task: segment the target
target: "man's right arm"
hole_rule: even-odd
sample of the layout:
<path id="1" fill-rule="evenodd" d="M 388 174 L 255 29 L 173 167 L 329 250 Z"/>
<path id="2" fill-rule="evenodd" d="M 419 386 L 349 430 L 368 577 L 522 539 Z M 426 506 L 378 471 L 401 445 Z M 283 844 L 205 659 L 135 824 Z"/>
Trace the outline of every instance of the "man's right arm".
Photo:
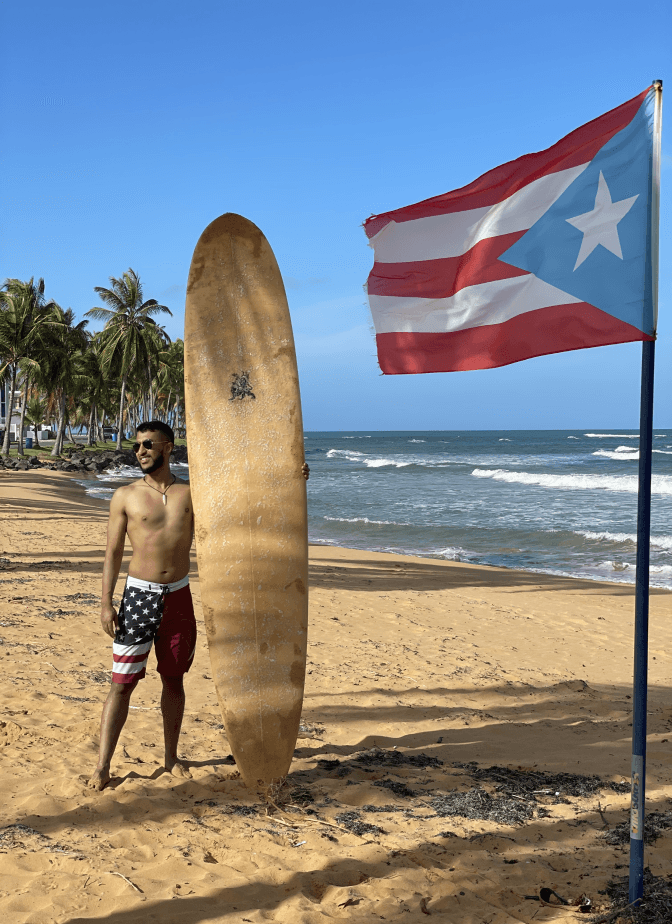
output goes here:
<path id="1" fill-rule="evenodd" d="M 107 534 L 107 544 L 103 571 L 102 588 L 101 621 L 104 631 L 113 638 L 118 624 L 117 613 L 113 605 L 113 595 L 121 566 L 127 528 L 127 518 L 123 496 L 125 492 L 123 488 L 116 491 L 111 500 Z"/>

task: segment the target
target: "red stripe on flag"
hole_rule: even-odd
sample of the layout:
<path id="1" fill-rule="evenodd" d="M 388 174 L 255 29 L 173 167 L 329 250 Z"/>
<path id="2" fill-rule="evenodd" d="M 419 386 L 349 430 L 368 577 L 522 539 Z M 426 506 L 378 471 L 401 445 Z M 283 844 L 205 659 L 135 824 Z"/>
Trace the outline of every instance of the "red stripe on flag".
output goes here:
<path id="1" fill-rule="evenodd" d="M 377 334 L 379 365 L 384 374 L 409 374 L 473 370 L 499 367 L 537 356 L 612 344 L 655 339 L 586 302 L 545 308 L 519 315 L 501 324 L 476 327 L 448 333 L 424 333 L 402 332 Z"/>
<path id="2" fill-rule="evenodd" d="M 405 263 L 375 263 L 368 279 L 368 294 L 383 296 L 414 296 L 420 298 L 440 298 L 449 297 L 465 287 L 525 275 L 527 271 L 499 261 L 498 257 L 524 235 L 527 231 L 520 231 L 480 241 L 464 254 L 456 257 Z"/>
<path id="3" fill-rule="evenodd" d="M 643 103 L 648 92 L 648 88 L 631 100 L 578 128 L 546 150 L 525 155 L 487 172 L 468 185 L 461 188 L 408 206 L 371 217 L 364 222 L 364 229 L 370 239 L 390 221 L 401 222 L 425 217 L 494 205 L 541 176 L 589 162 L 608 140 L 630 123 Z"/>
<path id="4" fill-rule="evenodd" d="M 138 663 L 147 660 L 150 652 L 145 652 L 144 654 L 134 655 L 120 655 L 114 654 L 113 659 L 114 663 Z"/>

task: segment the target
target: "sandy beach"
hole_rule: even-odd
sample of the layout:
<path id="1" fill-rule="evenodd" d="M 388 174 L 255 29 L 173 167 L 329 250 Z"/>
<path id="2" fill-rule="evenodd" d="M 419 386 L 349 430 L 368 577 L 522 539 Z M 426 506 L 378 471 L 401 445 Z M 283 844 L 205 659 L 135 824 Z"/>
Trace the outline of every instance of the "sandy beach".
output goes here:
<path id="1" fill-rule="evenodd" d="M 99 624 L 99 599 L 108 504 L 91 498 L 64 473 L 0 472 L 0 639 L 2 710 L 0 717 L 0 913 L 9 924 L 264 922 L 389 921 L 415 924 L 429 917 L 458 924 L 503 924 L 577 921 L 582 895 L 596 913 L 610 909 L 607 881 L 627 875 L 634 587 L 324 546 L 311 546 L 309 661 L 302 729 L 289 781 L 291 800 L 282 812 L 271 813 L 253 800 L 235 774 L 216 701 L 201 615 L 196 558 L 193 554 L 192 583 L 200 634 L 195 664 L 186 680 L 187 706 L 180 751 L 190 764 L 192 780 L 178 780 L 161 770 L 162 736 L 154 655 L 135 696 L 112 768 L 113 782 L 100 794 L 84 785 L 96 761 L 100 714 L 110 678 L 111 646 Z M 651 596 L 648 774 L 648 812 L 659 811 L 658 828 L 671 824 L 672 755 L 672 594 L 654 589 Z M 672 826 L 647 846 L 646 862 L 655 876 L 671 874 Z M 554 894 L 538 900 L 545 887 L 574 905 L 560 906 Z"/>

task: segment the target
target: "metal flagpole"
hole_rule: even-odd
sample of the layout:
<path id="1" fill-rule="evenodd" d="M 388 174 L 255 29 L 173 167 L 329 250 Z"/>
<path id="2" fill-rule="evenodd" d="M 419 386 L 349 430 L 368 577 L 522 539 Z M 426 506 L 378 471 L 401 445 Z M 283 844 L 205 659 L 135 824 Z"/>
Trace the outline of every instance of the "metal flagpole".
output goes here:
<path id="1" fill-rule="evenodd" d="M 647 711 L 648 638 L 652 438 L 655 340 L 643 342 L 640 419 L 639 469 L 636 576 L 632 751 L 629 892 L 629 903 L 640 901 L 643 894 L 644 857 L 645 775 Z M 654 327 L 654 334 L 657 326 L 660 165 L 662 110 L 662 80 L 654 80 L 653 85 L 655 93 L 654 109 L 650 239 L 652 284 L 651 291 Z"/>

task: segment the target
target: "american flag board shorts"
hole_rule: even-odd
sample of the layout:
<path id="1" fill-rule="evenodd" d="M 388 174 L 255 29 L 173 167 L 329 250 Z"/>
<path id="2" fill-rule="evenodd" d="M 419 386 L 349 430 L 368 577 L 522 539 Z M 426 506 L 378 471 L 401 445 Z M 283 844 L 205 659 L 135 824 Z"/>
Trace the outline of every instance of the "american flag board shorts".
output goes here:
<path id="1" fill-rule="evenodd" d="M 154 642 L 157 659 L 157 670 L 162 676 L 179 677 L 188 671 L 193 661 L 196 639 L 196 626 L 188 575 L 179 581 L 163 585 L 128 576 L 118 613 L 118 628 L 114 636 L 112 682 L 117 683 L 131 683 L 144 677 L 150 650 Z"/>

